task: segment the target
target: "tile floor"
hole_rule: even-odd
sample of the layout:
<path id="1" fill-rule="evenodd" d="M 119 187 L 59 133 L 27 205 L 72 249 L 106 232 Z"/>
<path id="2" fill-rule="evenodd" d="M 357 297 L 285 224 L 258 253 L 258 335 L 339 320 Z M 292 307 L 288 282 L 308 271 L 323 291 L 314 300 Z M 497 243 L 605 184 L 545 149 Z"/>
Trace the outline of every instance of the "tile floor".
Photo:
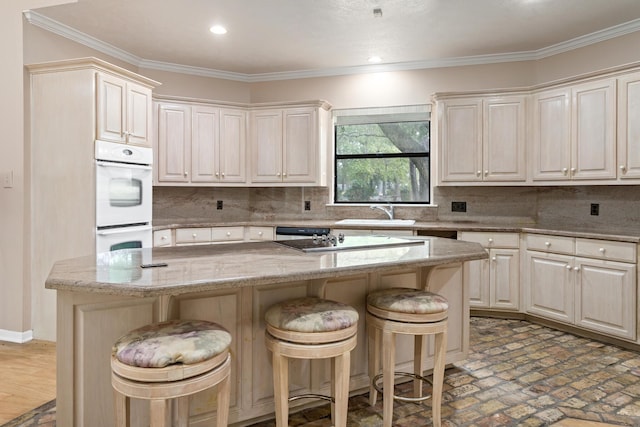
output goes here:
<path id="1" fill-rule="evenodd" d="M 468 360 L 457 364 L 446 371 L 443 411 L 443 427 L 555 426 L 560 427 L 594 427 L 603 422 L 615 425 L 640 427 L 640 354 L 522 321 L 473 317 L 471 321 L 471 350 Z M 348 427 L 381 427 L 381 401 L 374 407 L 369 407 L 367 394 L 350 398 Z M 416 427 L 431 426 L 429 401 L 421 405 L 396 402 L 394 427 Z M 7 424 L 2 427 L 55 427 L 55 402 L 53 401 Z M 290 427 L 311 427 L 330 426 L 328 406 L 324 406 L 290 415 Z M 252 427 L 274 427 L 273 420 L 256 424 Z M 408 392 L 409 385 L 398 387 L 397 392 Z"/>
<path id="2" fill-rule="evenodd" d="M 570 425 L 588 425 L 587 421 L 609 423 L 615 425 L 640 426 L 640 354 L 523 321 L 473 317 L 471 321 L 471 350 L 468 360 L 457 364 L 446 371 L 443 402 L 443 427 L 550 426 L 562 420 L 574 419 Z M 381 425 L 381 400 L 374 408 L 368 405 L 367 395 L 351 397 L 348 418 L 348 427 L 372 427 Z M 431 426 L 429 401 L 421 405 L 395 402 L 394 427 Z M 330 426 L 328 406 L 291 414 L 290 426 L 301 427 Z M 270 421 L 256 424 L 252 427 L 273 427 L 276 423 Z M 399 392 L 409 392 L 409 385 L 397 387 Z"/>

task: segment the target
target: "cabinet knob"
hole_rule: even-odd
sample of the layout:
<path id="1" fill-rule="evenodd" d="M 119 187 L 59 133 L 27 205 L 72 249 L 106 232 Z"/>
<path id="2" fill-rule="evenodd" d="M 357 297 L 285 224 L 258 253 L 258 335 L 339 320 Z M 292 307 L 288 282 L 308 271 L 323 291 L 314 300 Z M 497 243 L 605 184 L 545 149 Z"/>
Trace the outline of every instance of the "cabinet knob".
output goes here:
<path id="1" fill-rule="evenodd" d="M 492 244 L 494 240 L 492 239 L 494 238 L 489 238 L 488 241 L 489 244 Z"/>
<path id="2" fill-rule="evenodd" d="M 565 267 L 567 270 L 571 270 L 573 268 L 569 265 L 565 265 L 567 266 Z"/>
<path id="3" fill-rule="evenodd" d="M 217 173 L 216 171 L 215 176 L 218 177 L 219 175 L 218 171 Z"/>
<path id="4" fill-rule="evenodd" d="M 580 270 L 581 269 L 577 266 L 573 268 L 575 270 L 573 271 L 577 271 L 576 272 Z"/>
<path id="5" fill-rule="evenodd" d="M 285 177 L 287 176 L 287 173 L 285 172 L 284 171 L 282 175 L 284 176 L 282 177 Z"/>
<path id="6" fill-rule="evenodd" d="M 221 174 L 222 178 L 224 178 L 225 177 L 225 173 L 224 172 Z"/>
<path id="7" fill-rule="evenodd" d="M 161 240 L 166 240 L 167 238 L 167 236 L 161 236 Z"/>
<path id="8" fill-rule="evenodd" d="M 577 168 L 573 167 L 571 169 L 571 174 L 573 175 L 575 173 L 576 169 Z"/>
<path id="9" fill-rule="evenodd" d="M 605 248 L 599 248 L 599 252 L 603 254 L 605 253 Z"/>
<path id="10" fill-rule="evenodd" d="M 490 259 L 495 262 L 497 259 L 495 256 Z"/>
<path id="11" fill-rule="evenodd" d="M 262 230 L 261 232 L 260 230 L 258 233 L 259 236 L 262 236 L 263 234 Z"/>
<path id="12" fill-rule="evenodd" d="M 551 243 L 547 241 L 544 243 L 547 248 L 550 247 Z"/>
<path id="13" fill-rule="evenodd" d="M 479 170 L 476 172 L 477 176 L 481 176 L 481 171 Z"/>
<path id="14" fill-rule="evenodd" d="M 620 165 L 619 168 L 620 169 L 622 173 L 626 173 L 626 166 L 624 165 Z"/>
<path id="15" fill-rule="evenodd" d="M 186 177 L 188 176 L 188 172 L 185 171 L 184 174 L 185 178 Z"/>
<path id="16" fill-rule="evenodd" d="M 485 169 L 484 174 L 486 177 L 489 173 L 489 171 L 487 170 L 486 171 Z"/>
<path id="17" fill-rule="evenodd" d="M 562 171 L 564 175 L 567 175 L 568 171 L 568 170 L 567 168 L 563 168 Z"/>
<path id="18" fill-rule="evenodd" d="M 228 237 L 232 235 L 230 234 L 232 233 L 228 232 L 226 234 Z"/>
<path id="19" fill-rule="evenodd" d="M 281 175 L 280 172 L 277 172 L 276 175 L 278 177 L 282 176 Z"/>
<path id="20" fill-rule="evenodd" d="M 196 232 L 195 234 L 194 232 L 192 235 L 192 238 L 196 238 L 197 236 Z"/>

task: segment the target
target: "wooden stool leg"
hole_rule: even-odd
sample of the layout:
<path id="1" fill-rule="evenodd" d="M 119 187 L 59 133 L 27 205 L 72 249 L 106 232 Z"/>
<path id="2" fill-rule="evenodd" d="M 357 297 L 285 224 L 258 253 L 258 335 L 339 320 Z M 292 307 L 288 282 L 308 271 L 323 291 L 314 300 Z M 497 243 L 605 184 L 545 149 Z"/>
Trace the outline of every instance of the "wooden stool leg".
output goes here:
<path id="1" fill-rule="evenodd" d="M 170 410 L 170 406 L 168 400 L 159 399 L 150 400 L 150 427 L 167 427 L 167 418 L 169 414 Z"/>
<path id="2" fill-rule="evenodd" d="M 447 334 L 446 330 L 435 335 L 435 354 L 433 374 L 432 407 L 432 418 L 434 427 L 441 427 L 441 407 L 443 387 L 445 364 L 447 341 Z"/>
<path id="3" fill-rule="evenodd" d="M 424 356 L 425 342 L 426 344 L 425 336 L 421 335 L 414 335 L 414 374 L 421 376 L 424 374 L 426 364 L 425 363 Z M 418 379 L 414 379 L 413 383 L 414 387 L 414 397 L 423 397 L 422 388 L 422 381 Z"/>
<path id="4" fill-rule="evenodd" d="M 282 356 L 278 351 L 273 351 L 273 371 L 274 393 L 276 420 L 276 427 L 288 427 L 288 406 L 289 388 L 288 359 Z"/>
<path id="5" fill-rule="evenodd" d="M 373 378 L 378 374 L 380 367 L 380 346 L 381 332 L 378 328 L 368 325 L 368 371 L 370 383 L 369 390 L 369 402 L 371 406 L 375 406 L 377 399 L 377 391 L 373 385 Z"/>
<path id="6" fill-rule="evenodd" d="M 189 411 L 189 396 L 183 396 L 175 399 L 175 410 L 173 416 L 173 422 L 172 426 L 179 427 L 188 427 Z"/>
<path id="7" fill-rule="evenodd" d="M 226 427 L 228 424 L 229 409 L 230 401 L 230 375 L 228 375 L 218 384 L 217 401 L 218 399 L 217 410 L 217 427 Z"/>
<path id="8" fill-rule="evenodd" d="M 115 416 L 115 427 L 130 427 L 130 399 L 126 396 L 114 390 Z"/>
<path id="9" fill-rule="evenodd" d="M 392 427 L 394 397 L 395 361 L 395 337 L 394 333 L 387 331 L 383 331 L 382 334 L 383 356 L 382 360 L 383 370 L 383 427 Z"/>
<path id="10" fill-rule="evenodd" d="M 335 365 L 333 378 L 334 390 L 335 408 L 333 416 L 333 422 L 335 427 L 346 427 L 347 420 L 349 393 L 350 363 L 350 352 L 348 351 L 332 359 Z"/>
<path id="11" fill-rule="evenodd" d="M 333 397 L 333 401 L 331 403 L 331 424 L 336 427 L 336 405 L 338 401 L 336 396 L 336 392 L 338 385 L 336 379 L 336 357 L 330 359 L 331 383 L 331 397 Z"/>

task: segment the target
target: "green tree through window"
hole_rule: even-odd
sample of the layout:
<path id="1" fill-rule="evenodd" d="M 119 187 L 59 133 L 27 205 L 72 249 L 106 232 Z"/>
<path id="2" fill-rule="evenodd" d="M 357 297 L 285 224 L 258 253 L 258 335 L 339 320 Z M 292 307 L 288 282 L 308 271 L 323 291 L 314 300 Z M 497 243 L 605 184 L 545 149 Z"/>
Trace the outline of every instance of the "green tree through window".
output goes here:
<path id="1" fill-rule="evenodd" d="M 410 122 L 393 122 L 358 124 L 339 124 L 335 126 L 336 153 L 335 158 L 335 203 L 365 203 L 374 202 L 407 203 L 430 203 L 429 169 L 430 171 L 430 121 L 412 121 Z"/>

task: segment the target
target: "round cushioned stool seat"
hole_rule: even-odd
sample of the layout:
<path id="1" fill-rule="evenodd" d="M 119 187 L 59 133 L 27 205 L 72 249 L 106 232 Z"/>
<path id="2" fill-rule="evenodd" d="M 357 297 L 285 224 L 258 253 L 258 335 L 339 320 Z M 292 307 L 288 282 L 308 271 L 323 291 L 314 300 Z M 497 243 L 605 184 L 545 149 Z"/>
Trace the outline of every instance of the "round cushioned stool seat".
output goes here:
<path id="1" fill-rule="evenodd" d="M 169 400 L 176 399 L 174 419 L 181 425 L 187 425 L 189 416 L 189 396 L 208 389 L 217 385 L 217 426 L 227 426 L 229 413 L 231 357 L 229 351 L 231 336 L 223 327 L 215 323 L 198 320 L 172 320 L 164 322 L 147 325 L 129 332 L 116 341 L 112 350 L 111 366 L 112 370 L 112 386 L 115 392 L 116 426 L 130 426 L 129 398 L 136 398 L 150 400 L 150 426 L 155 427 L 166 427 L 172 408 Z"/>
<path id="2" fill-rule="evenodd" d="M 267 331 L 276 338 L 294 342 L 306 343 L 327 342 L 326 336 L 331 336 L 330 342 L 347 338 L 355 334 L 359 316 L 355 309 L 343 303 L 314 297 L 304 297 L 296 299 L 284 301 L 269 308 L 265 314 L 265 320 L 267 324 Z"/>
<path id="3" fill-rule="evenodd" d="M 437 321 L 447 318 L 448 302 L 444 297 L 431 292 L 410 288 L 391 288 L 370 293 L 367 297 L 367 310 L 374 315 L 386 319 L 404 322 L 413 322 L 420 323 Z"/>

